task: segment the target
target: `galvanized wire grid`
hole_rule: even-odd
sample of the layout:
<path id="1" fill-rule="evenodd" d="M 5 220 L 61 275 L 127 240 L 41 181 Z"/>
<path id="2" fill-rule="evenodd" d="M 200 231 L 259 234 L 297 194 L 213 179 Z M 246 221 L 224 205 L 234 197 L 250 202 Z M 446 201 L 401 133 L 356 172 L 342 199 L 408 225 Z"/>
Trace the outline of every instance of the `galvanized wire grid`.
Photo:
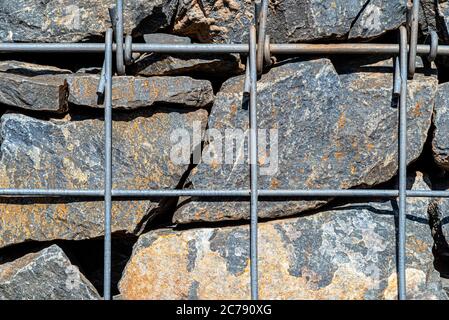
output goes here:
<path id="1" fill-rule="evenodd" d="M 263 0 L 256 4 L 256 19 L 250 27 L 249 44 L 133 44 L 131 36 L 127 35 L 123 44 L 123 0 L 117 0 L 115 8 L 110 10 L 113 29 L 109 28 L 106 32 L 105 43 L 0 43 L 0 52 L 55 52 L 76 53 L 89 52 L 104 53 L 105 57 L 97 93 L 104 94 L 105 155 L 104 178 L 104 190 L 34 189 L 0 189 L 0 196 L 86 197 L 97 198 L 104 198 L 105 209 L 104 230 L 104 283 L 103 296 L 105 300 L 111 300 L 111 210 L 113 197 L 138 198 L 176 197 L 183 196 L 214 197 L 250 197 L 250 282 L 252 299 L 258 300 L 258 256 L 257 239 L 258 223 L 257 206 L 259 197 L 277 197 L 281 199 L 287 197 L 399 197 L 399 234 L 397 263 L 398 277 L 398 296 L 400 300 L 406 299 L 405 249 L 406 243 L 406 197 L 449 197 L 449 191 L 406 190 L 406 163 L 407 148 L 406 124 L 407 106 L 407 79 L 414 76 L 416 55 L 427 55 L 431 62 L 439 55 L 449 55 L 449 46 L 445 45 L 438 46 L 438 37 L 435 31 L 431 31 L 431 45 L 418 45 L 418 19 L 420 0 L 414 0 L 407 25 L 399 28 L 400 40 L 399 44 L 281 44 L 271 44 L 270 39 L 265 30 L 268 11 L 268 0 Z M 394 92 L 400 98 L 399 117 L 399 186 L 397 190 L 372 190 L 358 189 L 342 190 L 336 189 L 282 190 L 266 190 L 258 188 L 257 133 L 257 78 L 265 66 L 269 66 L 273 61 L 272 54 L 396 54 L 396 65 L 394 77 Z M 113 52 L 116 52 L 116 68 L 118 76 L 125 74 L 126 65 L 132 63 L 132 52 L 183 53 L 229 53 L 246 54 L 248 58 L 244 92 L 250 94 L 250 108 L 249 112 L 250 124 L 250 190 L 126 190 L 112 189 L 112 75 Z M 408 28 L 410 32 L 410 43 L 408 43 Z M 113 32 L 115 36 L 115 45 L 113 41 Z"/>

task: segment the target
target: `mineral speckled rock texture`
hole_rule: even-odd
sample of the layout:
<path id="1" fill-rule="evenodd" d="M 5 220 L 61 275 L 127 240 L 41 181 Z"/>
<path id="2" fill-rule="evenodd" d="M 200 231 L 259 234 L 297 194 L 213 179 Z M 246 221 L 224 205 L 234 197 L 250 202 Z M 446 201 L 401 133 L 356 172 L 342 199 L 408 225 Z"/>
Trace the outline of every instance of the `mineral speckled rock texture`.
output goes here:
<path id="1" fill-rule="evenodd" d="M 69 70 L 59 68 L 54 66 L 42 65 L 20 61 L 10 60 L 5 61 L 0 61 L 0 72 L 4 72 L 8 73 L 21 75 L 28 76 L 32 77 L 33 76 L 55 74 L 68 74 L 73 73 Z"/>
<path id="2" fill-rule="evenodd" d="M 344 189 L 371 186 L 387 181 L 396 174 L 398 153 L 398 108 L 392 93 L 392 60 L 364 63 L 346 63 L 346 67 L 339 67 L 339 75 L 329 59 L 314 60 L 284 64 L 269 71 L 258 83 L 258 128 L 265 130 L 268 142 L 273 137 L 273 142 L 265 145 L 259 140 L 260 189 Z M 239 163 L 236 158 L 228 163 L 223 152 L 229 145 L 220 148 L 212 141 L 203 150 L 203 160 L 193 171 L 190 179 L 194 189 L 249 189 L 249 167 L 246 160 Z M 438 82 L 435 75 L 431 76 L 419 73 L 408 84 L 408 163 L 414 160 L 421 154 L 431 122 L 435 94 Z M 228 80 L 217 95 L 209 119 L 208 129 L 216 129 L 224 136 L 230 127 L 248 131 L 248 110 L 243 100 L 242 93 L 244 77 L 240 76 Z M 181 202 L 173 221 L 180 223 L 199 221 L 215 221 L 243 219 L 249 217 L 249 202 L 232 199 L 228 202 L 195 198 Z M 327 200 L 299 201 L 292 200 L 284 202 L 262 198 L 259 203 L 259 217 L 272 218 L 290 215 L 322 205 Z M 235 157 L 239 156 L 244 158 L 248 156 L 247 143 L 235 145 L 234 149 L 226 150 Z M 278 140 L 270 133 L 270 129 L 277 129 Z M 205 155 L 211 157 L 204 162 Z M 226 144 L 225 139 L 220 142 Z"/>
<path id="3" fill-rule="evenodd" d="M 19 114 L 10 113 L 2 116 L 0 126 L 1 144 L 0 175 L 0 188 L 87 189 L 102 189 L 104 177 L 104 122 L 99 119 L 75 119 L 55 122 L 39 120 Z M 168 108 L 136 113 L 117 115 L 113 124 L 113 189 L 153 189 L 176 188 L 188 165 L 173 164 L 170 159 L 170 133 L 175 128 L 184 128 L 190 132 L 194 121 L 200 121 L 204 127 L 206 123 L 207 112 L 203 109 L 192 112 L 182 112 Z M 88 199 L 16 198 L 2 199 L 0 203 L 0 247 L 32 240 L 43 241 L 55 239 L 66 239 L 77 240 L 101 236 L 104 230 L 103 221 L 104 213 L 103 202 Z M 138 233 L 145 219 L 151 217 L 158 207 L 158 203 L 140 199 L 129 200 L 117 199 L 112 206 L 112 232 Z"/>
<path id="4" fill-rule="evenodd" d="M 69 94 L 67 82 L 63 78 L 55 79 L 22 76 L 17 74 L 0 73 L 0 103 L 9 106 L 38 111 L 63 112 L 67 111 L 68 107 L 68 98 Z"/>
<path id="5" fill-rule="evenodd" d="M 285 0 L 283 1 L 270 1 L 267 30 L 273 41 L 277 43 L 307 41 L 322 39 L 373 38 L 396 28 L 405 21 L 406 4 L 408 0 L 340 0 L 334 1 L 312 0 Z M 210 41 L 235 43 L 247 42 L 249 26 L 254 16 L 254 2 L 243 0 L 220 1 L 210 0 L 203 1 L 180 0 L 173 31 L 206 42 Z"/>
<path id="6" fill-rule="evenodd" d="M 234 54 L 176 54 L 168 55 L 153 53 L 142 55 L 129 69 L 130 73 L 148 77 L 153 76 L 195 75 L 199 77 L 208 77 L 215 80 L 225 78 L 243 73 L 244 67 L 240 62 L 240 58 Z M 191 38 L 186 37 L 180 37 L 168 34 L 149 34 L 144 37 L 146 43 L 171 44 L 192 44 Z"/>
<path id="7" fill-rule="evenodd" d="M 19 0 L 15 1 L 0 1 L 0 41 L 5 42 L 75 42 L 85 39 L 103 35 L 105 31 L 110 25 L 109 8 L 113 7 L 115 0 L 48 0 L 44 1 L 26 0 Z M 133 0 L 124 2 L 124 31 L 129 34 L 134 31 L 135 35 L 141 32 L 152 32 L 169 25 L 176 8 L 177 1 L 167 0 Z M 143 21 L 145 26 L 142 26 Z"/>
<path id="8" fill-rule="evenodd" d="M 259 296 L 263 299 L 395 299 L 397 292 L 396 272 L 397 204 L 395 200 L 383 202 L 353 203 L 305 217 L 259 223 Z M 215 228 L 203 228 L 178 231 L 169 229 L 152 231 L 141 236 L 134 249 L 119 286 L 123 299 L 246 299 L 250 298 L 249 275 L 249 228 L 245 226 Z M 442 289 L 438 274 L 433 268 L 432 242 L 427 213 L 428 199 L 416 199 L 408 201 L 406 266 L 408 299 L 448 299 Z M 418 173 L 412 189 L 429 190 L 422 174 Z M 410 188 L 415 177 L 409 177 Z"/>
<path id="9" fill-rule="evenodd" d="M 123 76 L 119 77 L 114 77 L 112 93 L 112 104 L 114 108 L 121 109 L 133 109 L 152 106 L 162 103 L 171 105 L 176 104 L 180 106 L 197 108 L 207 106 L 213 102 L 214 95 L 211 83 L 205 80 L 197 80 L 186 76 L 178 77 L 154 77 L 148 78 L 140 77 Z M 42 80 L 51 79 L 56 77 L 67 81 L 70 90 L 69 99 L 69 103 L 80 106 L 85 106 L 95 108 L 103 108 L 103 103 L 98 100 L 97 89 L 99 79 L 99 75 L 77 73 L 77 74 L 58 76 L 42 76 Z"/>
<path id="10" fill-rule="evenodd" d="M 328 1 L 316 0 L 286 0 L 282 1 L 270 1 L 270 9 L 268 21 L 268 31 L 275 42 L 293 42 L 323 39 L 372 38 L 394 29 L 405 21 L 406 4 L 407 0 L 347 0 Z M 135 35 L 170 28 L 176 33 L 189 36 L 203 42 L 246 42 L 248 29 L 254 14 L 254 1 L 240 0 L 207 0 L 203 1 L 193 0 L 154 0 L 150 1 L 135 0 L 124 2 L 124 12 L 125 32 Z M 109 24 L 108 8 L 113 5 L 115 1 L 84 0 L 80 1 L 68 0 L 57 1 L 53 0 L 38 2 L 31 0 L 20 0 L 16 1 L 1 1 L 0 6 L 0 41 L 7 42 L 17 41 L 24 42 L 57 42 L 62 41 L 73 42 L 102 35 Z"/>
<path id="11" fill-rule="evenodd" d="M 433 122 L 435 128 L 433 137 L 432 142 L 432 146 L 433 154 L 435 162 L 443 168 L 449 171 L 449 100 L 449 83 L 444 83 L 439 85 L 435 100 L 435 108 Z"/>
<path id="12" fill-rule="evenodd" d="M 62 250 L 57 245 L 53 245 L 36 253 L 31 253 L 11 262 L 0 265 L 0 300 L 92 300 L 99 299 L 100 297 L 93 285 L 82 275 L 77 267 L 71 264 L 68 258 Z"/>

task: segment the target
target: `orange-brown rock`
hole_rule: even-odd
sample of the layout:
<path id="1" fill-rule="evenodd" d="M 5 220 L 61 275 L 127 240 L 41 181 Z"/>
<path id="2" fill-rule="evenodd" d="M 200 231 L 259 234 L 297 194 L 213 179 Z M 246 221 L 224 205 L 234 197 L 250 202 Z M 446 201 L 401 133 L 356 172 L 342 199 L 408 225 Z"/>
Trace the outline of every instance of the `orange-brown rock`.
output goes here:
<path id="1" fill-rule="evenodd" d="M 2 116 L 0 126 L 2 140 L 0 166 L 0 188 L 65 189 L 98 189 L 102 191 L 104 178 L 104 122 L 100 119 L 90 119 L 74 118 L 70 121 L 45 121 L 18 114 L 9 113 Z M 113 123 L 113 189 L 168 189 L 177 187 L 189 164 L 174 164 L 170 159 L 171 144 L 170 135 L 173 129 L 192 130 L 193 122 L 200 121 L 204 126 L 206 122 L 207 112 L 202 109 L 190 112 L 182 112 L 167 107 L 151 111 L 121 114 L 116 116 Z M 50 198 L 21 198 L 10 197 L 0 199 L 0 247 L 31 240 L 42 241 L 57 239 L 65 239 L 78 240 L 102 236 L 104 228 L 103 222 L 104 210 L 102 199 Z M 152 217 L 158 208 L 158 198 L 153 201 L 140 199 L 115 199 L 112 209 L 112 231 L 116 232 L 137 234 L 144 225 L 146 220 Z"/>
<path id="2" fill-rule="evenodd" d="M 309 216 L 259 223 L 259 298 L 264 299 L 395 299 L 397 295 L 396 274 L 396 254 L 397 238 L 395 221 L 397 214 L 397 205 L 391 201 L 348 204 Z M 218 228 L 203 228 L 178 231 L 169 229 L 152 231 L 139 238 L 119 285 L 123 299 L 250 299 L 249 226 L 243 226 Z M 414 199 L 408 202 L 406 267 L 408 299 L 448 299 L 442 289 L 438 274 L 433 267 L 432 242 L 427 214 L 428 199 Z M 421 173 L 409 179 L 411 184 L 415 178 L 414 189 L 429 190 Z"/>
<path id="3" fill-rule="evenodd" d="M 113 77 L 112 98 L 112 102 L 113 108 L 122 109 L 134 109 L 144 107 L 150 107 L 159 104 L 164 104 L 184 106 L 194 108 L 198 108 L 208 106 L 213 102 L 214 96 L 212 85 L 208 80 L 198 80 L 186 76 L 174 77 L 153 77 L 149 78 L 141 77 L 123 76 Z M 103 108 L 103 103 L 99 98 L 97 94 L 97 88 L 99 80 L 99 75 L 89 74 L 76 73 L 76 74 L 52 76 L 42 76 L 37 78 L 44 79 L 64 78 L 68 84 L 70 93 L 68 99 L 69 103 L 80 106 L 85 106 L 95 108 Z"/>

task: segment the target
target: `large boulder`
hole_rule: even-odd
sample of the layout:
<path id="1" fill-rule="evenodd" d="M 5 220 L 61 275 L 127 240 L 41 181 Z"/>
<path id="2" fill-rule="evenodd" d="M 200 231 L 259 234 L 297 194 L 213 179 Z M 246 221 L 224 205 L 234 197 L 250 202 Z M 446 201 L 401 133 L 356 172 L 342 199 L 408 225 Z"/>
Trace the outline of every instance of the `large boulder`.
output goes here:
<path id="1" fill-rule="evenodd" d="M 11 262 L 0 265 L 0 300 L 93 300 L 101 298 L 93 286 L 83 275 L 76 266 L 72 265 L 70 261 L 63 251 L 57 245 L 53 245 L 36 253 L 31 253 Z"/>
<path id="2" fill-rule="evenodd" d="M 70 121 L 45 121 L 18 114 L 9 113 L 2 116 L 0 124 L 1 145 L 0 176 L 0 188 L 86 189 L 102 189 L 104 178 L 104 122 L 100 119 L 91 119 L 74 118 Z M 170 135 L 173 129 L 183 129 L 191 131 L 194 122 L 199 120 L 201 126 L 206 124 L 207 112 L 201 109 L 193 112 L 182 112 L 167 107 L 139 113 L 121 114 L 116 116 L 113 123 L 113 189 L 173 189 L 179 184 L 189 165 L 175 164 L 170 159 L 171 147 Z M 66 239 L 75 240 L 99 237 L 104 233 L 104 208 L 102 199 L 42 198 L 18 197 L 0 199 L 0 247 L 23 242 L 29 240 L 45 241 L 55 239 Z M 112 206 L 112 232 L 139 233 L 145 221 L 153 216 L 158 208 L 158 202 L 140 199 L 117 199 Z"/>
<path id="3" fill-rule="evenodd" d="M 258 83 L 258 128 L 263 129 L 259 134 L 259 161 L 260 167 L 259 188 L 264 189 L 344 189 L 373 186 L 389 180 L 396 174 L 398 167 L 398 114 L 397 101 L 393 96 L 392 59 L 365 63 L 356 60 L 338 68 L 340 76 L 329 60 L 319 59 L 300 62 L 286 63 L 269 71 Z M 229 79 L 217 94 L 209 119 L 208 128 L 215 131 L 202 153 L 202 161 L 192 172 L 190 179 L 194 189 L 249 189 L 249 165 L 243 160 L 248 158 L 247 135 L 232 146 L 228 141 L 227 129 L 240 129 L 242 133 L 248 130 L 248 113 L 242 93 L 244 76 Z M 427 70 L 425 76 L 421 68 L 408 86 L 408 144 L 408 163 L 414 161 L 421 154 L 431 123 L 434 99 L 438 81 L 432 70 Z M 217 199 L 204 199 L 194 198 L 182 202 L 174 217 L 174 222 L 181 223 L 243 219 L 249 217 L 249 202 L 233 199 L 225 203 Z M 261 198 L 259 202 L 259 215 L 263 218 L 286 216 L 318 207 L 327 202 L 326 199 L 279 201 Z M 218 131 L 220 135 L 217 140 L 214 134 Z M 265 133 L 265 139 L 260 138 Z"/>
<path id="4" fill-rule="evenodd" d="M 72 42 L 103 35 L 107 28 L 111 26 L 108 8 L 115 6 L 116 0 L 49 0 L 45 1 L 26 0 L 0 1 L 0 42 Z M 133 0 L 124 2 L 124 31 L 129 34 L 134 32 L 134 36 L 142 32 L 153 32 L 161 28 L 169 26 L 176 9 L 177 0 Z"/>
<path id="5" fill-rule="evenodd" d="M 276 43 L 353 38 L 373 38 L 398 27 L 405 21 L 405 17 L 407 0 L 343 0 L 333 1 L 311 0 L 302 1 L 292 0 L 270 1 L 268 19 L 267 32 Z M 179 0 L 179 4 L 174 25 L 174 32 L 194 38 L 204 42 L 214 41 L 218 42 L 237 43 L 248 42 L 249 26 L 254 18 L 254 2 L 241 0 L 223 1 L 208 0 L 204 1 Z"/>
<path id="6" fill-rule="evenodd" d="M 311 215 L 295 218 L 259 223 L 259 294 L 262 299 L 395 299 L 397 295 L 396 265 L 397 243 L 397 202 L 393 200 L 382 202 L 353 203 Z M 186 229 L 178 231 L 167 229 L 153 231 L 141 236 L 137 242 L 119 285 L 123 299 L 246 299 L 250 298 L 249 251 L 249 226 Z M 414 199 L 408 201 L 406 243 L 407 298 L 412 299 L 448 299 L 442 289 L 438 274 L 433 267 L 432 240 L 427 213 L 428 199 Z M 430 190 L 422 175 L 418 173 L 412 189 Z M 409 184 L 413 183 L 416 177 L 410 177 Z"/>
<path id="7" fill-rule="evenodd" d="M 448 141 L 449 133 L 449 83 L 444 83 L 439 85 L 435 100 L 435 108 L 433 121 L 434 127 L 434 135 L 432 141 L 432 146 L 433 156 L 435 161 L 438 165 L 446 170 L 449 170 L 449 139 Z"/>

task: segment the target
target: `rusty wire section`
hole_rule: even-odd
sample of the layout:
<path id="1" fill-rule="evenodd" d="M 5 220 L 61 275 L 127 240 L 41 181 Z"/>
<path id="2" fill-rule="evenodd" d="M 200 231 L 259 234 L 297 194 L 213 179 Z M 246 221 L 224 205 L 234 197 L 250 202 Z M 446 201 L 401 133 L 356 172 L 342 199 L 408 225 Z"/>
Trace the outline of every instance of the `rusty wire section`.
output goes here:
<path id="1" fill-rule="evenodd" d="M 123 0 L 116 0 L 116 7 L 110 10 L 112 29 L 106 30 L 106 43 L 0 43 L 0 52 L 91 52 L 104 53 L 105 57 L 98 87 L 98 93 L 105 96 L 105 153 L 104 190 L 32 189 L 0 189 L 0 196 L 84 197 L 104 199 L 105 207 L 104 267 L 104 289 L 103 296 L 105 300 L 111 300 L 111 209 L 113 197 L 142 198 L 176 197 L 183 196 L 214 197 L 244 197 L 250 200 L 250 251 L 251 277 L 250 282 L 252 299 L 258 299 L 257 206 L 259 197 L 279 197 L 281 201 L 287 197 L 372 197 L 399 198 L 399 231 L 397 264 L 398 274 L 398 299 L 406 299 L 405 249 L 406 215 L 406 197 L 449 197 L 449 191 L 406 190 L 406 157 L 407 153 L 406 142 L 407 79 L 413 77 L 415 71 L 416 55 L 427 55 L 429 61 L 434 61 L 437 55 L 449 55 L 449 46 L 445 45 L 439 46 L 437 32 L 431 32 L 431 45 L 418 45 L 418 20 L 420 1 L 414 0 L 408 16 L 407 24 L 399 29 L 400 40 L 398 44 L 358 44 L 354 43 L 328 44 L 270 44 L 270 36 L 266 34 L 266 25 L 268 14 L 268 0 L 263 0 L 256 4 L 256 15 L 250 30 L 249 44 L 133 44 L 131 35 L 127 35 L 123 44 Z M 259 189 L 257 182 L 258 171 L 257 150 L 257 76 L 275 61 L 272 54 L 391 54 L 395 55 L 394 80 L 393 93 L 400 98 L 399 117 L 399 186 L 397 190 L 383 190 L 349 189 L 269 190 Z M 132 54 L 145 52 L 168 53 L 234 53 L 248 55 L 244 92 L 250 96 L 250 127 L 254 134 L 250 134 L 250 180 L 250 190 L 112 190 L 112 80 L 112 52 L 116 52 L 116 67 L 118 76 L 125 74 L 125 66 L 132 63 Z M 116 38 L 113 44 L 113 29 Z M 409 40 L 406 25 L 410 31 Z"/>

